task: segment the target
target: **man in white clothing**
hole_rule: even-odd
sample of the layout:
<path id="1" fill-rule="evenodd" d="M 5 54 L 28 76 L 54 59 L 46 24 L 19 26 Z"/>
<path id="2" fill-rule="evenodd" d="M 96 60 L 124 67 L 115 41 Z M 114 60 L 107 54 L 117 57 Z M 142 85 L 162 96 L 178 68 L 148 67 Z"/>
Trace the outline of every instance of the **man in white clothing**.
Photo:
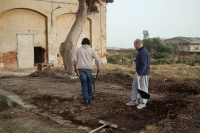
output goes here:
<path id="1" fill-rule="evenodd" d="M 95 63 L 97 67 L 97 73 L 99 73 L 100 69 L 100 67 L 99 58 L 97 54 L 94 50 L 94 49 L 90 47 L 90 40 L 88 38 L 84 38 L 82 41 L 82 46 L 75 51 L 73 59 L 74 69 L 75 72 L 77 73 L 79 71 L 83 96 L 83 104 L 88 104 L 90 99 L 94 98 L 92 88 L 92 75 L 93 63 L 93 59 L 95 59 Z"/>

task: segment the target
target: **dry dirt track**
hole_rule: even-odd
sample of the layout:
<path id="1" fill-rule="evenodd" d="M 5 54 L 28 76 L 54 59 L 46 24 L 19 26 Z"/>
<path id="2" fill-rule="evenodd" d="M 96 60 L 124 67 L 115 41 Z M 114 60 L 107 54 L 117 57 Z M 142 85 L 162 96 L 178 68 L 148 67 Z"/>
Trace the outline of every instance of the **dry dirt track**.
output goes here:
<path id="1" fill-rule="evenodd" d="M 165 133 L 172 132 L 177 132 L 186 133 L 190 132 L 196 133 L 200 132 L 200 94 L 199 96 L 200 88 L 200 79 L 191 79 L 183 80 L 171 78 L 164 79 L 164 77 L 154 78 L 153 75 L 150 79 L 149 93 L 152 95 L 148 102 L 147 107 L 142 110 L 138 110 L 134 107 L 129 107 L 124 104 L 130 100 L 132 78 L 130 75 L 114 72 L 105 71 L 100 73 L 96 83 L 96 88 L 95 97 L 91 102 L 91 104 L 87 106 L 80 104 L 81 99 L 80 84 L 79 79 L 72 80 L 58 79 L 51 75 L 44 72 L 42 73 L 38 73 L 34 76 L 17 78 L 15 77 L 0 78 L 1 88 L 21 96 L 25 101 L 35 105 L 38 107 L 39 113 L 45 113 L 52 116 L 57 116 L 58 119 L 68 120 L 72 122 L 71 124 L 77 127 L 79 126 L 88 127 L 92 129 L 99 127 L 98 120 L 100 119 L 114 123 L 120 126 L 118 130 L 109 128 L 105 128 L 107 133 L 112 132 L 118 133 L 147 132 L 154 132 L 152 133 L 161 132 Z M 76 132 L 83 132 L 83 130 L 76 130 Z M 74 95 L 75 97 L 70 98 L 68 97 Z M 60 131 L 61 132 L 68 132 L 66 131 Z M 73 132 L 70 129 L 69 132 Z"/>

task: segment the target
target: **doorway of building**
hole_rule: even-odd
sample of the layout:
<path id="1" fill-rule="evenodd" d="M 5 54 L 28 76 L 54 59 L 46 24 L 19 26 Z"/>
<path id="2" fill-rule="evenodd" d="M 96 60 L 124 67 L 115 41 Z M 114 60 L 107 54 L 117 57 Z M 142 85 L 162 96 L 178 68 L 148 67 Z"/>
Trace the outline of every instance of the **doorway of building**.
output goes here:
<path id="1" fill-rule="evenodd" d="M 43 63 L 45 60 L 44 61 L 44 56 L 45 50 L 41 47 L 34 47 L 34 62 L 35 64 L 39 63 Z"/>
<path id="2" fill-rule="evenodd" d="M 34 37 L 33 35 L 23 34 L 17 34 L 17 54 L 18 64 L 18 68 L 33 68 L 34 66 L 34 64 L 33 59 L 34 61 L 33 52 Z"/>

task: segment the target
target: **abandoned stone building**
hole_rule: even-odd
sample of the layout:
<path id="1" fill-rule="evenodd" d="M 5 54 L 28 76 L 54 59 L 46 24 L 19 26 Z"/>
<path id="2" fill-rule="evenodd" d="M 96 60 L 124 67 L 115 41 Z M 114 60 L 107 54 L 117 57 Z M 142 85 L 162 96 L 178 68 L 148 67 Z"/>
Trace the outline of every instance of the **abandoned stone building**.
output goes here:
<path id="1" fill-rule="evenodd" d="M 179 51 L 182 51 L 194 53 L 199 53 L 200 51 L 200 38 L 196 37 L 175 37 L 173 38 L 172 38 L 164 40 L 166 42 L 177 42 L 179 45 Z"/>
<path id="2" fill-rule="evenodd" d="M 38 63 L 47 63 L 52 64 L 55 66 L 60 66 L 63 64 L 61 56 L 59 52 L 59 48 L 60 44 L 64 41 L 68 34 L 70 30 L 75 19 L 75 14 L 78 8 L 78 0 L 0 0 L 0 69 L 3 68 L 15 69 L 32 68 Z M 102 61 L 106 61 L 105 55 L 106 51 L 106 3 L 102 3 L 99 7 L 99 13 L 95 14 L 91 14 L 84 25 L 82 32 L 78 40 L 77 47 L 81 46 L 81 42 L 82 38 L 86 37 L 91 40 L 91 45 L 97 52 Z"/>

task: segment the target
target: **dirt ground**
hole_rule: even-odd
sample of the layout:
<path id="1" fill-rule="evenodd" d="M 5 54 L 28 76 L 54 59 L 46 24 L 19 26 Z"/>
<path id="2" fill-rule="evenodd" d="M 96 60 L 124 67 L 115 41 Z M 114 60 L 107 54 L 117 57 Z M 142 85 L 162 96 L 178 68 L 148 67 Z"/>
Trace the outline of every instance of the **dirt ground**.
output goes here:
<path id="1" fill-rule="evenodd" d="M 37 109 L 24 109 L 20 107 L 9 108 L 1 102 L 0 107 L 0 124 L 1 122 L 0 132 L 5 133 L 11 132 L 22 133 L 28 132 L 33 133 L 37 132 L 60 133 L 87 132 L 100 126 L 99 122 L 97 121 L 102 120 L 117 124 L 120 128 L 116 129 L 108 127 L 102 128 L 105 130 L 98 130 L 107 133 L 135 133 L 139 132 L 144 133 L 200 133 L 200 72 L 200 66 L 176 65 L 151 66 L 151 73 L 149 89 L 149 93 L 151 96 L 145 108 L 139 111 L 135 106 L 130 107 L 126 106 L 126 102 L 130 101 L 131 93 L 131 85 L 133 78 L 134 70 L 132 66 L 126 66 L 112 65 L 108 64 L 108 65 L 103 66 L 95 83 L 96 87 L 95 95 L 90 104 L 86 106 L 81 104 L 82 96 L 79 79 L 74 79 L 72 80 L 54 77 L 56 73 L 64 73 L 64 71 L 53 68 L 48 68 L 40 72 L 36 72 L 27 77 L 15 77 L 9 76 L 0 78 L 0 89 L 19 95 L 24 101 L 37 106 Z M 63 123 L 57 123 L 49 120 L 49 116 L 53 116 L 60 120 L 67 120 L 69 124 Z M 47 117 L 42 117 L 40 116 L 45 113 Z M 89 129 L 85 130 L 86 126 Z"/>

